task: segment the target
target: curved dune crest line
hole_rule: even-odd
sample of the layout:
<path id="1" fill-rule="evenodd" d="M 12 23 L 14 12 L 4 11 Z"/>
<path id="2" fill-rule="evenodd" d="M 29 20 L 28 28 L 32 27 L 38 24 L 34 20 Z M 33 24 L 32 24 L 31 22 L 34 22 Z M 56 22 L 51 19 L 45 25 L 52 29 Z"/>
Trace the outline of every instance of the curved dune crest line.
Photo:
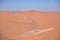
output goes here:
<path id="1" fill-rule="evenodd" d="M 37 30 L 31 31 L 24 33 L 23 33 L 22 37 L 25 37 L 35 35 L 39 34 L 50 31 L 54 29 L 55 28 L 47 28 L 49 29 Z"/>

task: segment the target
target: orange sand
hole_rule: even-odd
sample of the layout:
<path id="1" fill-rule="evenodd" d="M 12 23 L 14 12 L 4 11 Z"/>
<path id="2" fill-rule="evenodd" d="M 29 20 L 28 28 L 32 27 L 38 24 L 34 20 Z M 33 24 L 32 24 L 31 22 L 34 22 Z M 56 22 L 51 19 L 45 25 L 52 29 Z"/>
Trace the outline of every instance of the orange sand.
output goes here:
<path id="1" fill-rule="evenodd" d="M 39 11 L 25 11 L 26 12 L 16 11 L 15 12 L 13 11 L 13 12 L 10 11 L 0 11 L 0 38 L 1 38 L 1 40 L 59 40 L 59 27 L 60 27 L 60 25 L 59 25 L 59 17 L 60 15 L 59 12 L 39 12 Z M 46 32 L 45 33 L 37 34 L 37 35 L 28 36 L 28 37 L 21 37 L 21 32 L 26 32 L 26 31 L 35 30 L 35 29 L 45 29 L 50 27 L 54 27 L 54 29 L 52 31 Z M 38 25 L 35 24 L 34 28 L 32 25 L 22 25 L 21 23 L 24 22 L 24 23 L 27 23 L 30 22 L 28 20 L 30 20 L 31 21 L 31 19 L 30 18 L 32 18 L 33 21 L 35 21 Z M 12 15 L 8 13 L 14 13 Z M 28 16 L 30 16 L 28 17 Z M 29 18 L 29 17 L 31 17 Z"/>

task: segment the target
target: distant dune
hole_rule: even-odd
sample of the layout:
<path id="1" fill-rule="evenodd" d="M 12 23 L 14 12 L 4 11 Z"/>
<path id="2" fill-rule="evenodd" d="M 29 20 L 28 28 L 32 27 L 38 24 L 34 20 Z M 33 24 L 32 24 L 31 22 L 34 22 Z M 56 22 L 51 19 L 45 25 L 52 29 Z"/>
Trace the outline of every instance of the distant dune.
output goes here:
<path id="1" fill-rule="evenodd" d="M 59 26 L 60 22 L 59 24 L 60 18 L 60 12 L 43 12 L 35 10 L 28 10 L 26 11 L 0 11 L 0 30 L 1 32 L 0 33 L 1 37 L 0 35 L 1 40 L 58 40 L 59 38 L 59 34 L 60 24 Z M 55 28 L 51 31 L 45 33 L 39 34 L 32 36 L 34 35 L 22 38 L 21 35 L 22 33 L 34 30 L 40 29 L 44 30 L 43 29 L 51 28 L 49 27 L 53 27 Z"/>

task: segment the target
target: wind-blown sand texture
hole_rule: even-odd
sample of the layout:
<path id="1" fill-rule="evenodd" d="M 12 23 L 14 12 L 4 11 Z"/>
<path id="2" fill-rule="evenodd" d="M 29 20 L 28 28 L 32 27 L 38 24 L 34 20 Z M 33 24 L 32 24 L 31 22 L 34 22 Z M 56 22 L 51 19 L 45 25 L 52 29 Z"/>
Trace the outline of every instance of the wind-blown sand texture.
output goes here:
<path id="1" fill-rule="evenodd" d="M 33 10 L 29 10 L 31 11 L 23 11 L 25 12 L 19 11 L 0 11 L 0 39 L 3 40 L 59 40 L 59 32 L 60 27 L 59 23 L 60 25 L 59 20 L 59 16 L 60 16 L 59 12 L 41 12 Z M 39 33 L 35 35 L 27 36 L 28 37 L 24 36 L 23 33 L 28 32 L 35 30 L 42 30 L 50 28 L 53 27 L 53 30 L 42 33 Z M 21 36 L 23 35 L 24 37 Z M 29 33 L 29 35 L 30 35 L 30 34 Z"/>

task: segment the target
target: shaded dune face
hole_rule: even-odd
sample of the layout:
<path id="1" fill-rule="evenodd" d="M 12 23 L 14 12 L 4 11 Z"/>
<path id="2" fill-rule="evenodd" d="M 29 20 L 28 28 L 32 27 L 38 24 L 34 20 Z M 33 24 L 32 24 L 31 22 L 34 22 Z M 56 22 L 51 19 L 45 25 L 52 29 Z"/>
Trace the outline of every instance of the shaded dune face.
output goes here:
<path id="1" fill-rule="evenodd" d="M 59 30 L 59 16 L 60 14 L 57 12 L 42 12 L 34 11 L 30 11 L 22 12 L 18 11 L 12 12 L 14 11 L 3 11 L 1 12 L 0 13 L 0 24 L 1 38 L 4 40 L 56 40 L 60 38 L 58 38 Z M 22 35 L 25 36 L 23 34 L 27 32 L 27 33 L 31 31 L 40 30 L 49 29 L 47 28 L 51 28 L 54 27 L 54 29 L 50 31 L 43 33 L 40 34 L 40 33 L 36 35 L 29 36 L 25 37 L 22 37 Z M 30 34 L 29 33 L 29 35 L 30 35 Z"/>

